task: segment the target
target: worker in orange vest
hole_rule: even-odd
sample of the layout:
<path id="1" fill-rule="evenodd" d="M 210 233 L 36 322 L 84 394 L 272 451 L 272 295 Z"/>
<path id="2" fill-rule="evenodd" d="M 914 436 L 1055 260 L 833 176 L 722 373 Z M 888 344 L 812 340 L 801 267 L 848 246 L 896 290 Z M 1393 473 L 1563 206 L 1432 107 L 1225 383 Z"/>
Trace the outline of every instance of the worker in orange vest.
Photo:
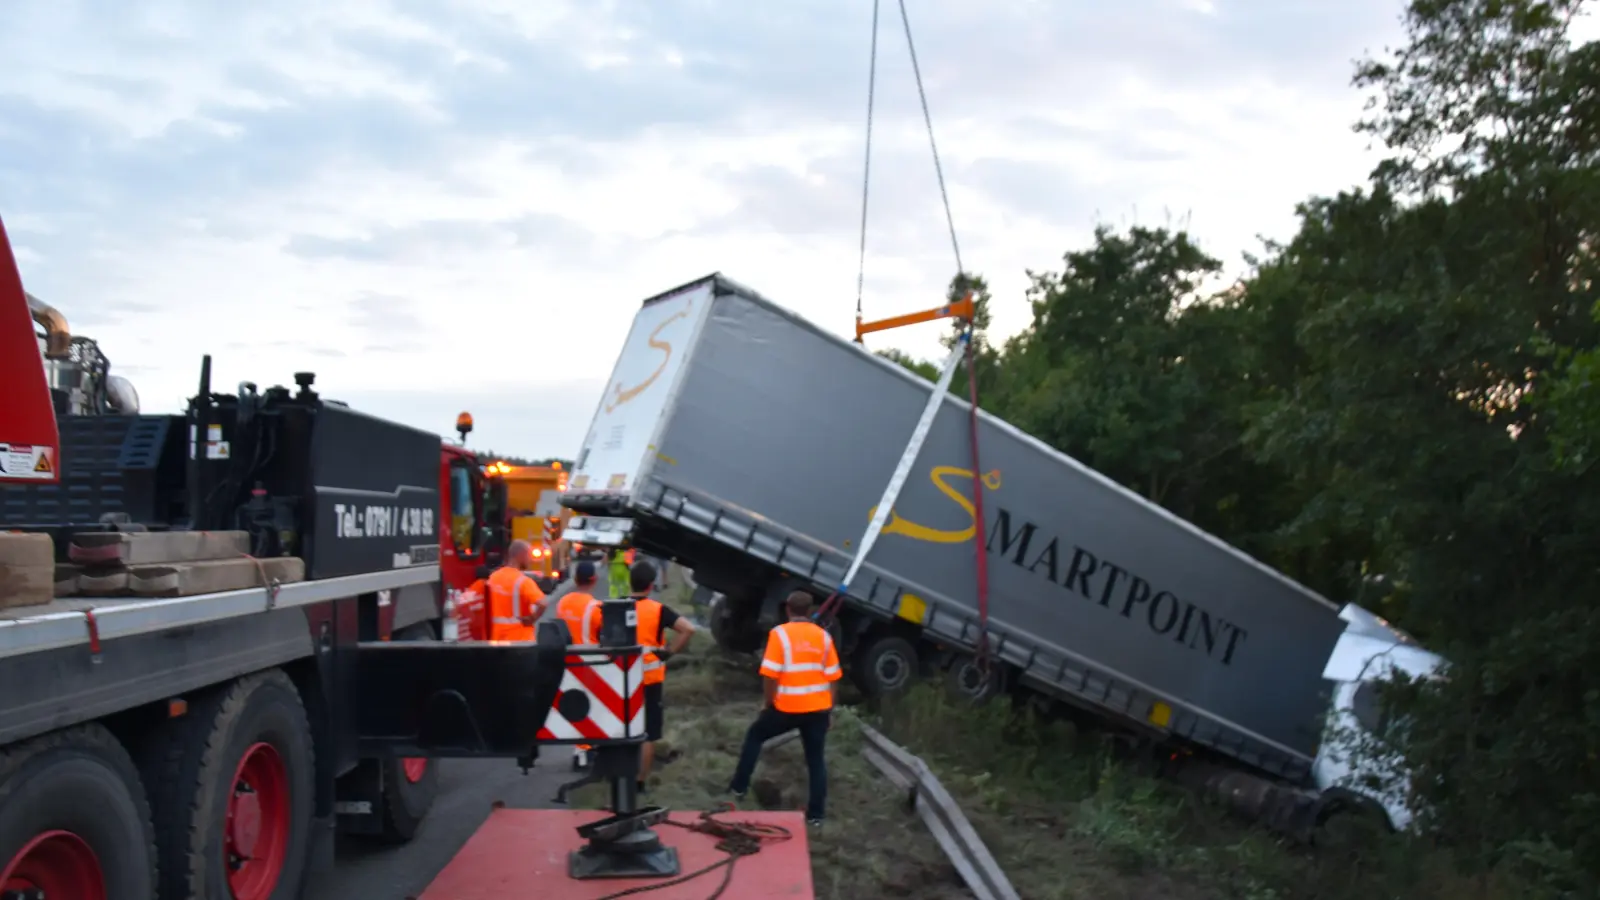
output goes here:
<path id="1" fill-rule="evenodd" d="M 525 571 L 532 563 L 532 547 L 526 540 L 515 540 L 507 551 L 506 564 L 492 573 L 487 581 L 489 624 L 489 639 L 496 641 L 533 641 L 535 637 L 535 623 L 546 609 L 546 597 L 535 582 L 534 578 Z"/>
<path id="2" fill-rule="evenodd" d="M 556 605 L 556 614 L 568 627 L 571 643 L 575 645 L 594 645 L 599 643 L 598 637 L 601 615 L 600 601 L 592 596 L 591 592 L 598 579 L 594 564 L 589 561 L 578 562 L 574 572 L 572 590 L 561 596 Z M 574 768 L 581 769 L 586 767 L 592 745 L 580 744 L 575 747 Z"/>
<path id="3" fill-rule="evenodd" d="M 695 631 L 695 626 L 689 619 L 649 596 L 657 577 L 656 568 L 649 562 L 639 562 L 630 569 L 631 598 L 635 600 L 637 642 L 645 649 L 643 678 L 647 740 L 641 751 L 638 791 L 644 792 L 653 763 L 655 742 L 662 738 L 664 727 L 664 701 L 665 661 L 656 651 L 664 650 L 669 654 L 680 653 Z M 669 647 L 665 641 L 667 629 L 676 633 Z"/>
<path id="4" fill-rule="evenodd" d="M 791 730 L 799 730 L 808 771 L 809 791 L 806 814 L 808 825 L 821 826 L 824 817 L 827 782 L 825 759 L 825 742 L 842 672 L 833 639 L 827 631 L 810 620 L 814 598 L 804 591 L 793 592 L 785 599 L 789 621 L 771 630 L 760 670 L 764 678 L 766 706 L 747 730 L 742 750 L 729 790 L 737 798 L 744 799 L 765 742 Z"/>
<path id="5" fill-rule="evenodd" d="M 600 601 L 590 593 L 598 580 L 594 564 L 589 561 L 578 562 L 574 572 L 573 589 L 560 597 L 556 606 L 556 615 L 567 624 L 571 643 L 575 645 L 597 645 L 600 622 Z"/>

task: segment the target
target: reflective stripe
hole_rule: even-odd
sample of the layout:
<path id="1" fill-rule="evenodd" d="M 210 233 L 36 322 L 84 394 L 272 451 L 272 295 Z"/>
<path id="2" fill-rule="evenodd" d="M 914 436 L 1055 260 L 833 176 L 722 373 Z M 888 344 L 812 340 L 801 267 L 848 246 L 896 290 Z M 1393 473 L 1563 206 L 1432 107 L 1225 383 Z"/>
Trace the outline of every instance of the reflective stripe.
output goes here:
<path id="1" fill-rule="evenodd" d="M 582 620 L 582 643 L 598 643 L 598 633 L 599 623 L 597 619 L 600 612 L 600 606 L 598 601 L 592 600 L 585 607 Z"/>
<path id="2" fill-rule="evenodd" d="M 834 674 L 840 672 L 839 666 L 826 666 L 822 663 L 793 663 L 793 649 L 788 635 L 781 625 L 773 631 L 777 635 L 782 648 L 784 661 L 781 665 L 775 665 L 769 660 L 763 660 L 761 670 L 777 673 L 796 672 L 822 672 L 826 674 Z M 823 656 L 825 660 L 834 647 L 830 633 L 824 630 Z"/>
<path id="3" fill-rule="evenodd" d="M 520 616 L 526 616 L 531 615 L 531 610 L 524 608 L 523 593 L 521 589 L 524 584 L 528 580 L 526 574 L 519 574 L 517 581 L 514 584 L 512 590 L 512 603 L 513 615 Z"/>
<path id="4" fill-rule="evenodd" d="M 826 683 L 818 684 L 796 686 L 788 686 L 780 685 L 777 689 L 777 693 L 782 694 L 795 695 L 799 695 L 819 693 L 830 689 L 830 684 Z"/>

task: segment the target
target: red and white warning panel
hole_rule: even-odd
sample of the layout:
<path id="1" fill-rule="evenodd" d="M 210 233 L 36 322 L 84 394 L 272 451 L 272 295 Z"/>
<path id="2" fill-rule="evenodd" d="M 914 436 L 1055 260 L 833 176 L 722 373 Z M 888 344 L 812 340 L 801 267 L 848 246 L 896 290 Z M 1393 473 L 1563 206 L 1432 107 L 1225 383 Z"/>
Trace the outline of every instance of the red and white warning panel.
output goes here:
<path id="1" fill-rule="evenodd" d="M 579 651 L 567 654 L 565 668 L 555 701 L 537 737 L 541 743 L 584 743 L 605 740 L 622 740 L 645 736 L 643 659 L 641 654 L 615 654 L 609 651 Z"/>

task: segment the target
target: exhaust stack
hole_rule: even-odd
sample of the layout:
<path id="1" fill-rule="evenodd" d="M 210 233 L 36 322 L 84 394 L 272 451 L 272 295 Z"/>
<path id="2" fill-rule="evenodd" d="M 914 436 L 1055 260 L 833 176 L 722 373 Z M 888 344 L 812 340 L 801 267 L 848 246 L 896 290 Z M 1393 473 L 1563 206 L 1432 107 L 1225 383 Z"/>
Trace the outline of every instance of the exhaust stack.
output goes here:
<path id="1" fill-rule="evenodd" d="M 30 293 L 25 293 L 30 313 L 34 321 L 46 330 L 46 349 L 44 354 L 47 359 L 60 360 L 70 359 L 71 333 L 65 316 L 56 309 Z"/>

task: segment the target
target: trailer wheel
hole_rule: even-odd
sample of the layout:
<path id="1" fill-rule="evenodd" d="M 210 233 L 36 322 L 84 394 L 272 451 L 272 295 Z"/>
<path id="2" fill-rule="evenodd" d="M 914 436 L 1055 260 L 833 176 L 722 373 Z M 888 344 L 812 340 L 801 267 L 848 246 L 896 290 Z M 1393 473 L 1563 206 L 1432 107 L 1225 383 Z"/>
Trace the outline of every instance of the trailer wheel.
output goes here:
<path id="1" fill-rule="evenodd" d="M 156 893 L 156 849 L 149 808 L 136 768 L 121 744 L 102 726 L 91 724 L 51 734 L 0 753 L 0 896 L 73 900 L 154 900 Z"/>
<path id="2" fill-rule="evenodd" d="M 411 840 L 434 803 L 439 789 L 436 762 L 423 757 L 403 758 L 391 757 L 383 760 L 381 809 L 382 823 L 381 839 L 386 843 L 400 844 Z M 402 641 L 431 641 L 436 639 L 429 623 L 421 623 L 401 631 L 394 639 Z"/>
<path id="3" fill-rule="evenodd" d="M 979 706 L 999 694 L 1002 681 L 1001 664 L 991 660 L 987 672 L 982 668 L 975 657 L 960 655 L 951 664 L 946 675 L 946 685 L 950 694 L 958 700 Z"/>
<path id="4" fill-rule="evenodd" d="M 852 668 L 854 678 L 862 691 L 870 697 L 889 696 L 906 690 L 916 678 L 920 664 L 916 648 L 908 639 L 891 634 L 866 639 Z"/>
<path id="5" fill-rule="evenodd" d="M 157 785 L 152 802 L 160 851 L 161 897 L 230 900 L 287 900 L 298 896 L 307 869 L 314 796 L 314 750 L 309 723 L 297 689 L 284 672 L 274 669 L 238 680 L 203 696 L 183 718 L 170 720 L 152 736 L 145 757 L 147 779 Z"/>

